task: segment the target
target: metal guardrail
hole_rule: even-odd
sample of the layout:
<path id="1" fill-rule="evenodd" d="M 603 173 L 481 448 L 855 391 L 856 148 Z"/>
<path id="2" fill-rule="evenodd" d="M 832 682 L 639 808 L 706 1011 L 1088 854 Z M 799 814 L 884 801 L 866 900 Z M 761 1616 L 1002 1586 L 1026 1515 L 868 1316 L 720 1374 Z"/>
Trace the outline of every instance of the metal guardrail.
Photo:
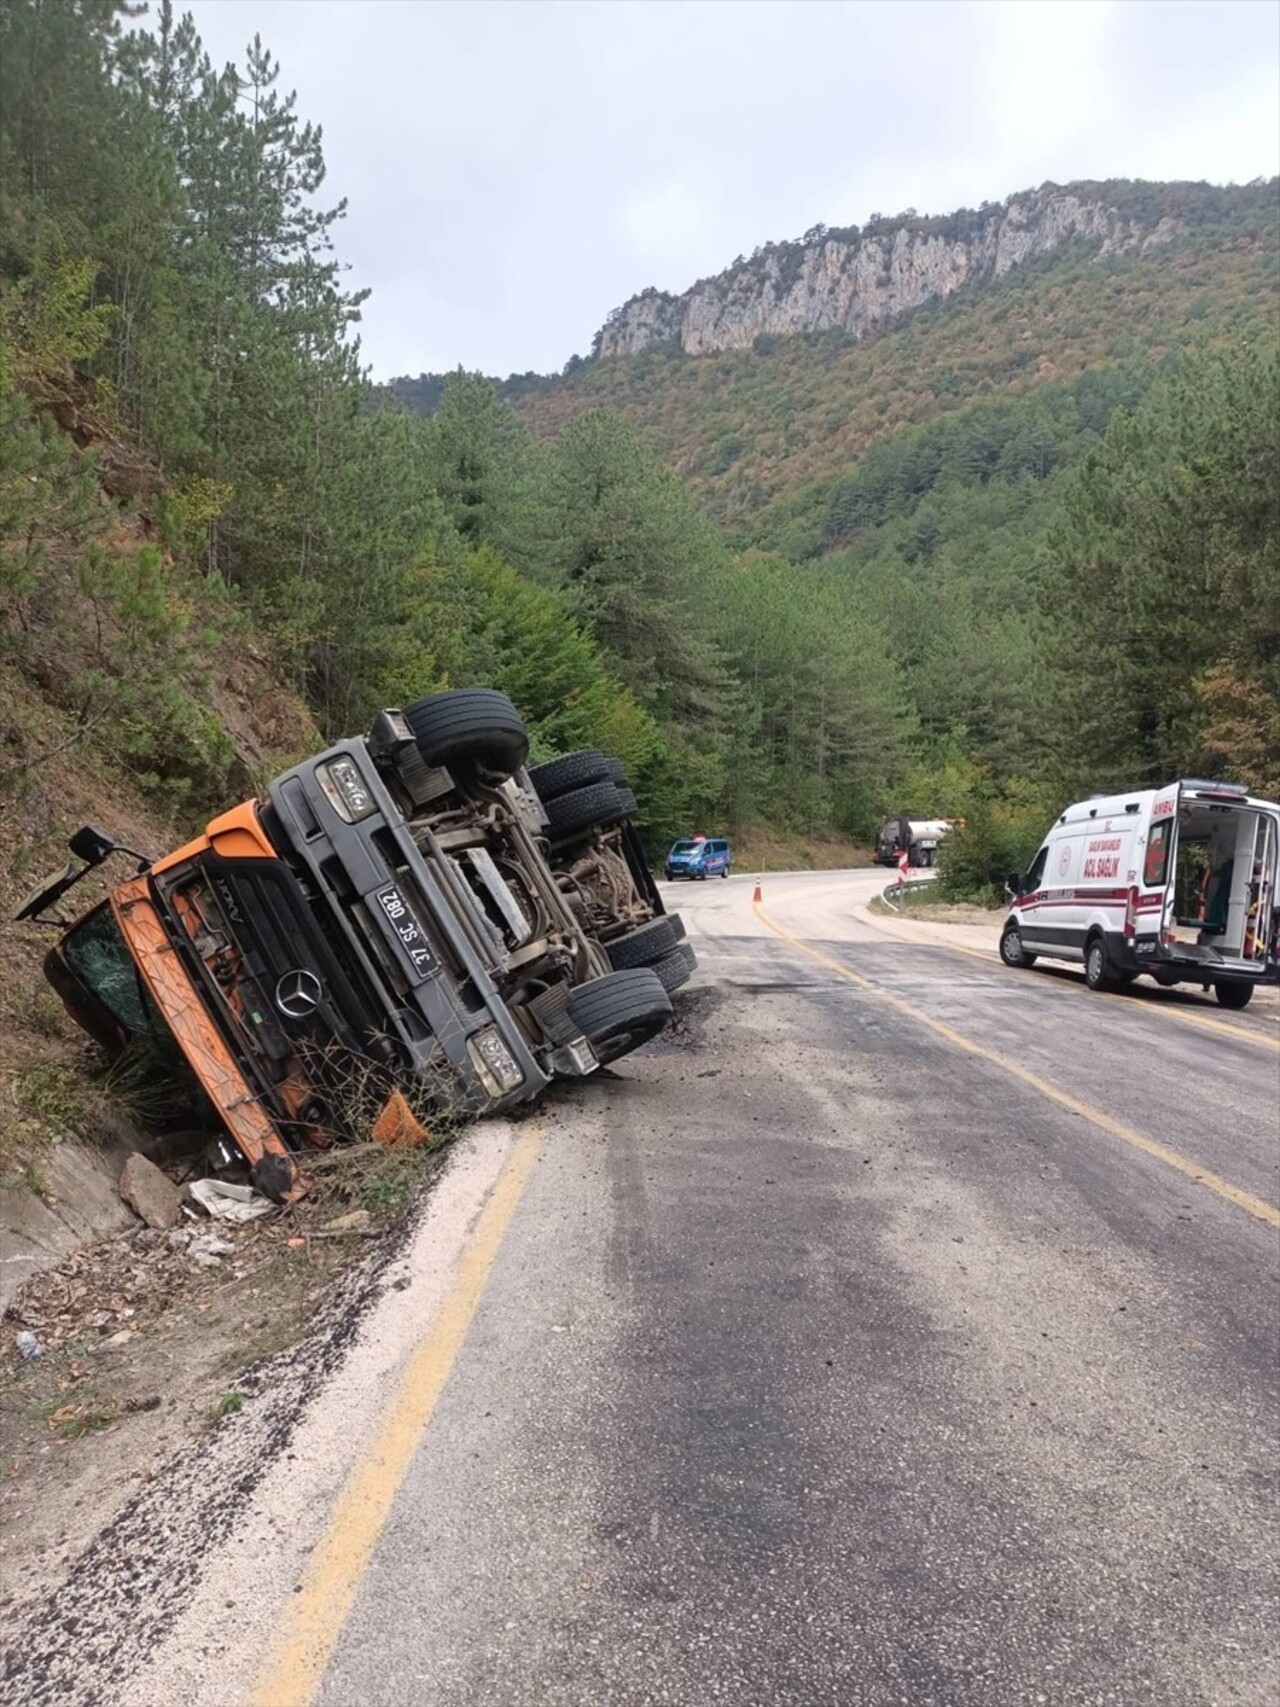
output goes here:
<path id="1" fill-rule="evenodd" d="M 894 883 L 887 886 L 882 893 L 882 900 L 897 911 L 898 898 L 912 891 L 918 891 L 935 887 L 936 878 L 931 877 L 922 879 L 910 879 L 905 883 Z"/>

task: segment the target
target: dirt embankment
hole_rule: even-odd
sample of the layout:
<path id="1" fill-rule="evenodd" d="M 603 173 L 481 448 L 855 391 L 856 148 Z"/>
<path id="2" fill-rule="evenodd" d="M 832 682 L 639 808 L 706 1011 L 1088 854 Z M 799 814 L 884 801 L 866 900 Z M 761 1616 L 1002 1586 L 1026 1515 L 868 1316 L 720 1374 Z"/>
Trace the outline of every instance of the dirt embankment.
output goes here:
<path id="1" fill-rule="evenodd" d="M 98 1189 L 137 1130 L 139 1109 L 63 1012 L 40 973 L 51 932 L 11 920 L 35 884 L 67 863 L 67 837 L 90 822 L 130 849 L 157 856 L 190 835 L 208 815 L 256 791 L 275 770 L 318 744 L 311 716 L 222 590 L 206 580 L 161 476 L 69 374 L 31 399 L 65 436 L 34 435 L 28 448 L 32 462 L 0 536 L 0 1200 L 10 1211 L 26 1197 L 36 1235 L 62 1251 L 89 1236 L 114 1230 Z M 70 895 L 64 909 L 77 912 L 101 898 L 105 886 L 96 874 Z M 105 869 L 116 879 L 127 869 L 119 859 Z"/>
<path id="2" fill-rule="evenodd" d="M 766 827 L 755 827 L 732 839 L 733 867 L 744 875 L 752 872 L 857 869 L 873 864 L 872 850 L 847 838 L 836 836 L 792 836 Z"/>
<path id="3" fill-rule="evenodd" d="M 41 963 L 54 932 L 12 920 L 27 893 L 68 861 L 67 838 L 83 824 L 97 825 L 126 847 L 157 856 L 190 835 L 209 814 L 256 790 L 273 771 L 318 743 L 305 707 L 220 592 L 162 538 L 154 516 L 166 489 L 159 472 L 77 400 L 72 390 L 44 403 L 71 440 L 60 452 L 43 439 L 30 453 L 42 459 L 23 483 L 23 522 L 0 533 L 0 1243 L 0 1317 L 31 1277 L 102 1241 L 130 1236 L 138 1223 L 117 1196 L 116 1181 L 130 1148 L 146 1145 L 147 1109 L 137 1086 L 125 1083 L 69 1019 L 42 976 Z M 102 897 L 105 882 L 96 873 L 68 897 L 63 909 L 76 914 Z M 10 1315 L 0 1328 L 0 1358 L 12 1352 L 18 1325 Z M 105 869 L 115 879 L 129 868 L 117 859 Z"/>

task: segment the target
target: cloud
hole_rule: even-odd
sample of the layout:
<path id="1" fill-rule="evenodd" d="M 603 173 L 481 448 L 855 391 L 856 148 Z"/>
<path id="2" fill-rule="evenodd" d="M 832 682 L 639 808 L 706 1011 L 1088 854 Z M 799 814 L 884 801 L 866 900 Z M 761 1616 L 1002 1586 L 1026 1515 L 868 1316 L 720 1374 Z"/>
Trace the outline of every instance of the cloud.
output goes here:
<path id="1" fill-rule="evenodd" d="M 686 176 L 676 175 L 659 184 L 642 188 L 627 198 L 618 212 L 618 225 L 638 260 L 664 264 L 682 259 L 702 245 L 709 230 L 718 223 L 716 209 L 709 197 Z"/>
<path id="2" fill-rule="evenodd" d="M 1118 62 L 1114 47 L 1119 14 L 1111 0 L 997 0 L 974 8 L 977 100 L 973 117 L 988 146 L 1007 149 L 1025 159 L 1040 156 L 1082 136 L 1089 136 L 1118 105 Z"/>
<path id="3" fill-rule="evenodd" d="M 463 365 L 492 372 L 556 369 L 588 343 L 609 310 L 649 283 L 677 291 L 770 240 L 794 237 L 813 224 L 861 224 L 872 211 L 946 212 L 1053 180 L 1134 176 L 1242 181 L 1276 169 L 1279 130 L 1277 12 L 1272 0 L 897 0 L 610 0 L 610 5 L 552 0 L 398 0 L 187 0 L 216 62 L 237 54 L 256 29 L 282 64 L 281 87 L 298 89 L 298 112 L 324 127 L 329 197 L 351 199 L 337 242 L 354 284 L 372 286 L 362 325 L 365 353 L 379 375 Z"/>

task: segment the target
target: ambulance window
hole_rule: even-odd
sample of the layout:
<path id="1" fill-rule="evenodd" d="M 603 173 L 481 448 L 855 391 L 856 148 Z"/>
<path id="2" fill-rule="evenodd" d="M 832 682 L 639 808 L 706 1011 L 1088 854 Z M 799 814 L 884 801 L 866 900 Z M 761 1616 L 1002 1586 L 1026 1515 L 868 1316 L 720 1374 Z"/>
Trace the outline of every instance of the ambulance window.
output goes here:
<path id="1" fill-rule="evenodd" d="M 1045 868 L 1048 852 L 1048 846 L 1041 848 L 1024 879 L 1023 894 L 1029 894 L 1038 890 Z"/>
<path id="2" fill-rule="evenodd" d="M 1161 887 L 1167 882 L 1169 853 L 1174 820 L 1167 817 L 1151 831 L 1146 848 L 1143 869 L 1144 887 Z"/>

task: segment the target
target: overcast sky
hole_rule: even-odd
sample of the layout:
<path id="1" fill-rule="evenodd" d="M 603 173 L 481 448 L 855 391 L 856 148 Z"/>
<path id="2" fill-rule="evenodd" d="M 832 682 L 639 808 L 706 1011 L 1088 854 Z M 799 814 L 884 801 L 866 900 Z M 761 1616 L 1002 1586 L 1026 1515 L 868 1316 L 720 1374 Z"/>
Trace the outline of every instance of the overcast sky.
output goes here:
<path id="1" fill-rule="evenodd" d="M 1054 179 L 1132 177 L 1242 182 L 1280 170 L 1280 5 L 1267 0 L 693 0 L 188 0 L 214 61 L 237 58 L 256 30 L 282 64 L 281 85 L 297 89 L 300 114 L 323 125 L 330 197 L 350 201 L 337 241 L 353 282 L 372 287 L 361 338 L 376 377 L 463 367 L 494 373 L 556 370 L 588 344 L 609 310 L 649 284 L 678 291 L 766 241 L 795 237 L 814 224 L 861 224 L 873 212 L 945 212 Z"/>

